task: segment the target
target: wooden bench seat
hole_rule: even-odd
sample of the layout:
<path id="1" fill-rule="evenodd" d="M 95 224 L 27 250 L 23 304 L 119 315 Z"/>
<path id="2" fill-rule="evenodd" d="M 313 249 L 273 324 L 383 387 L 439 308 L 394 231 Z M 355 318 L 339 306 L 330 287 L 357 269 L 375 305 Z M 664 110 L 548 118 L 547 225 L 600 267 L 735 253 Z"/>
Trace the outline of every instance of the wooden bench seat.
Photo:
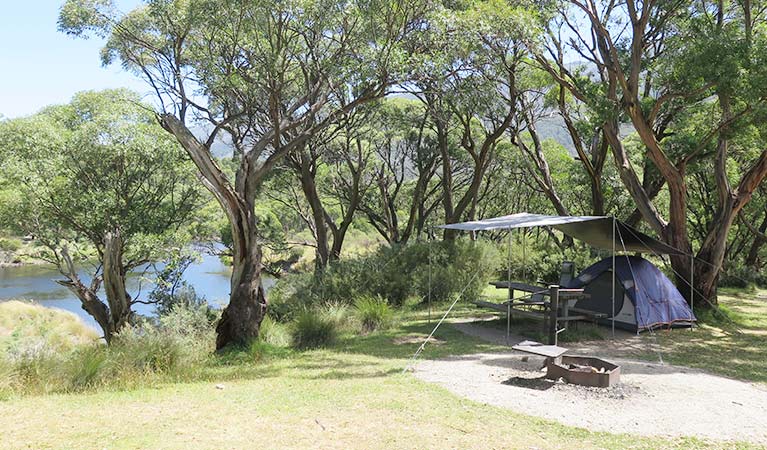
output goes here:
<path id="1" fill-rule="evenodd" d="M 572 307 L 569 310 L 569 311 L 588 316 L 595 319 L 607 318 L 608 314 L 604 313 L 600 313 L 580 308 Z"/>

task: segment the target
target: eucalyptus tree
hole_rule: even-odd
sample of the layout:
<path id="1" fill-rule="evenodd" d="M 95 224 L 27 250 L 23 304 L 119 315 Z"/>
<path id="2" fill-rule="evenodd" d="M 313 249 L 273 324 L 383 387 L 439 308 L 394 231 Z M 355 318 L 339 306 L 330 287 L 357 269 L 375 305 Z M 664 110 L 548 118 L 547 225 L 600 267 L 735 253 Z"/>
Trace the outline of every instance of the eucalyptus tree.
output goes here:
<path id="1" fill-rule="evenodd" d="M 550 94 L 550 81 L 545 72 L 529 66 L 518 78 L 517 113 L 514 121 L 508 130 L 512 143 L 521 150 L 526 157 L 524 161 L 533 163 L 534 167 L 530 167 L 528 174 L 535 182 L 551 204 L 558 215 L 565 216 L 571 215 L 558 191 L 553 179 L 550 167 L 545 154 L 543 140 L 538 131 L 538 125 L 542 118 L 550 114 L 550 106 L 546 100 L 547 94 Z"/>
<path id="2" fill-rule="evenodd" d="M 15 228 L 31 235 L 49 250 L 42 256 L 57 266 L 64 280 L 57 281 L 76 295 L 82 307 L 100 325 L 107 343 L 131 320 L 134 305 L 148 301 L 126 289 L 126 277 L 132 270 L 166 256 L 166 248 L 185 244 L 184 233 L 179 231 L 190 218 L 199 203 L 200 191 L 194 177 L 194 169 L 175 140 L 159 127 L 151 110 L 140 103 L 137 95 L 128 91 L 79 92 L 68 105 L 49 107 L 33 116 L 0 123 L 1 176 L 13 184 L 16 193 L 11 201 L 0 206 L 4 220 Z"/>
<path id="3" fill-rule="evenodd" d="M 602 114 L 604 135 L 611 149 L 622 180 L 637 206 L 644 221 L 669 244 L 691 254 L 693 249 L 689 229 L 688 175 L 694 165 L 704 167 L 714 187 L 708 201 L 716 206 L 696 255 L 701 262 L 695 266 L 695 286 L 700 295 L 699 303 L 704 306 L 716 302 L 716 286 L 727 250 L 729 232 L 735 219 L 767 175 L 767 142 L 763 134 L 767 91 L 762 67 L 767 56 L 764 22 L 766 10 L 759 2 L 667 2 L 631 0 L 624 2 L 567 0 L 559 3 L 558 20 L 573 33 L 564 50 L 585 60 L 587 68 L 598 71 L 603 82 L 597 87 L 581 73 L 568 69 L 540 51 L 537 58 L 569 93 Z M 637 149 L 646 160 L 644 174 L 657 173 L 657 182 L 640 181 L 635 165 L 637 159 L 621 139 L 619 124 L 624 119 L 631 124 L 642 145 Z M 674 256 L 671 263 L 681 283 L 691 279 L 689 256 Z M 668 207 L 657 207 L 654 196 L 665 185 L 668 195 Z M 739 139 L 744 133 L 751 135 L 754 139 Z"/>
<path id="4" fill-rule="evenodd" d="M 767 190 L 762 184 L 758 194 L 760 198 L 754 201 L 754 211 L 750 214 L 743 214 L 739 216 L 740 222 L 750 233 L 753 237 L 749 246 L 744 261 L 745 266 L 752 270 L 759 271 L 763 270 L 767 262 L 764 257 L 763 250 L 767 241 Z"/>
<path id="5" fill-rule="evenodd" d="M 368 190 L 359 208 L 369 222 L 389 244 L 405 244 L 422 233 L 428 218 L 438 207 L 440 202 L 440 190 L 434 179 L 439 163 L 435 137 L 428 124 L 428 114 L 420 103 L 412 99 L 394 98 L 381 103 L 372 116 L 367 137 L 374 156 L 370 164 L 375 188 Z"/>
<path id="6" fill-rule="evenodd" d="M 417 46 L 422 49 L 410 90 L 424 105 L 433 125 L 440 157 L 440 178 L 445 222 L 452 223 L 475 216 L 483 179 L 495 155 L 497 145 L 513 121 L 516 113 L 518 92 L 517 78 L 525 56 L 524 42 L 535 32 L 530 29 L 532 13 L 524 4 L 512 4 L 502 1 L 489 0 L 470 4 L 451 4 L 432 14 L 428 19 L 425 31 L 416 37 Z M 445 238 L 453 238 L 455 233 L 446 229 Z"/>
<path id="7" fill-rule="evenodd" d="M 359 108 L 340 118 L 339 122 L 328 127 L 316 134 L 306 143 L 288 154 L 283 165 L 290 170 L 300 185 L 303 196 L 302 200 L 294 195 L 285 202 L 299 213 L 311 231 L 315 240 L 315 269 L 320 272 L 331 262 L 339 259 L 347 233 L 354 220 L 362 198 L 371 183 L 367 171 L 370 154 L 367 143 L 363 138 L 366 128 L 365 122 L 369 117 L 369 108 Z M 301 213 L 303 201 L 308 205 L 307 213 Z M 290 191 L 294 188 L 289 185 L 282 185 Z"/>
<path id="8" fill-rule="evenodd" d="M 261 279 L 262 257 L 255 206 L 264 179 L 285 155 L 306 143 L 315 133 L 365 102 L 385 95 L 390 85 L 399 79 L 406 59 L 398 44 L 419 26 L 422 6 L 418 0 L 373 1 L 301 0 L 151 0 L 124 15 L 108 0 L 68 0 L 60 12 L 59 29 L 78 37 L 94 33 L 109 38 L 102 54 L 104 64 L 120 62 L 124 68 L 143 78 L 156 94 L 161 125 L 179 141 L 199 170 L 200 181 L 214 194 L 230 221 L 233 246 L 233 266 L 230 300 L 217 326 L 217 347 L 246 344 L 256 337 L 267 306 Z M 232 143 L 239 163 L 233 181 L 224 174 L 211 156 L 210 147 L 221 133 Z M 212 132 L 199 139 L 190 128 L 195 120 L 207 123 Z"/>

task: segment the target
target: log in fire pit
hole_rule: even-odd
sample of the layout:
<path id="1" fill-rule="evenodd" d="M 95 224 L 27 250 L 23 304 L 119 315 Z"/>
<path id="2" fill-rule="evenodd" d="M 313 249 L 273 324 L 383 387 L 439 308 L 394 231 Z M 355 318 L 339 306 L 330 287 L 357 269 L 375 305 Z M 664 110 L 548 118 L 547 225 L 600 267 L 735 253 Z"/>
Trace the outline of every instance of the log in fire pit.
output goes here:
<path id="1" fill-rule="evenodd" d="M 616 365 L 598 358 L 574 356 L 561 356 L 556 358 L 547 358 L 546 363 L 546 378 L 556 380 L 561 378 L 569 383 L 594 387 L 609 387 L 618 383 L 620 379 L 620 367 Z"/>
<path id="2" fill-rule="evenodd" d="M 620 382 L 620 367 L 616 365 L 598 358 L 577 356 L 562 356 L 568 349 L 554 345 L 544 345 L 540 343 L 531 341 L 524 341 L 512 347 L 513 349 L 524 352 L 546 357 L 546 378 L 554 380 L 561 378 L 572 384 L 594 387 L 610 387 Z"/>

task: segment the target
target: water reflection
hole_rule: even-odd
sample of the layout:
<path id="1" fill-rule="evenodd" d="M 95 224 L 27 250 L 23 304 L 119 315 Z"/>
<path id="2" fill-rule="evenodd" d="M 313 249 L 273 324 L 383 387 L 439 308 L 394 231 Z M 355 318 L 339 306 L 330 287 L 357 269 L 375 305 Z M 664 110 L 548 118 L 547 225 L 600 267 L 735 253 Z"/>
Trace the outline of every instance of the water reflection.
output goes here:
<path id="1" fill-rule="evenodd" d="M 69 290 L 54 281 L 64 279 L 52 266 L 28 266 L 0 268 L 0 301 L 14 299 L 33 300 L 44 306 L 59 308 L 73 312 L 89 324 L 97 328 L 96 322 L 80 307 L 80 302 Z M 184 280 L 194 287 L 197 293 L 207 299 L 209 304 L 218 307 L 224 306 L 229 299 L 231 268 L 223 264 L 216 255 L 203 254 L 201 259 L 190 266 L 184 274 Z M 132 296 L 139 295 L 144 300 L 153 288 L 152 273 L 140 277 L 141 268 L 125 281 Z M 154 309 L 152 305 L 136 304 L 133 309 L 141 314 L 151 315 Z M 275 283 L 273 279 L 265 279 L 264 284 L 267 289 Z M 89 279 L 84 270 L 81 274 L 84 281 Z"/>

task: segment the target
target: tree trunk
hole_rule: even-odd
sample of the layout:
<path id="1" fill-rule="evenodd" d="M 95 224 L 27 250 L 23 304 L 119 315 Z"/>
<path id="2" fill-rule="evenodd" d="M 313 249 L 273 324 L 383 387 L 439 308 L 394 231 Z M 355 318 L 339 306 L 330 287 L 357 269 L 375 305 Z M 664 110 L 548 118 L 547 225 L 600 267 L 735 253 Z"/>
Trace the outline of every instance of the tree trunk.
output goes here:
<path id="1" fill-rule="evenodd" d="M 57 283 L 69 289 L 81 302 L 81 308 L 89 314 L 97 322 L 103 333 L 103 336 L 107 344 L 111 344 L 113 336 L 118 332 L 113 322 L 107 305 L 101 301 L 93 290 L 82 283 L 79 279 L 71 277 L 67 275 L 67 279 L 57 281 Z"/>
<path id="2" fill-rule="evenodd" d="M 267 303 L 261 279 L 262 261 L 261 247 L 257 242 L 257 229 L 253 205 L 247 205 L 237 212 L 240 220 L 232 221 L 233 251 L 233 271 L 231 281 L 230 302 L 224 310 L 216 328 L 217 336 L 215 349 L 220 350 L 230 345 L 241 346 L 246 346 L 258 337 L 260 325 L 266 313 Z"/>
<path id="3" fill-rule="evenodd" d="M 103 271 L 103 278 L 105 293 L 109 307 L 111 318 L 115 333 L 121 329 L 129 322 L 131 314 L 130 299 L 125 286 L 125 269 L 123 263 L 123 243 L 120 230 L 113 232 L 107 233 L 104 240 Z"/>
<path id="4" fill-rule="evenodd" d="M 86 311 L 99 325 L 102 330 L 104 338 L 107 344 L 111 343 L 114 336 L 121 331 L 123 327 L 129 324 L 132 316 L 131 299 L 125 288 L 125 278 L 126 272 L 122 261 L 123 244 L 120 232 L 116 231 L 105 234 L 103 256 L 103 271 L 101 275 L 94 277 L 90 286 L 85 285 L 79 277 L 69 254 L 66 248 L 62 249 L 63 266 L 59 267 L 60 271 L 67 279 L 56 282 L 69 289 L 80 300 L 82 309 Z M 99 298 L 98 293 L 103 281 L 106 298 L 106 303 Z"/>
<path id="5" fill-rule="evenodd" d="M 442 170 L 442 201 L 444 208 L 445 224 L 454 223 L 454 219 L 452 167 L 448 145 L 448 133 L 447 126 L 439 118 L 435 118 L 438 148 L 440 153 Z M 445 229 L 443 235 L 443 240 L 454 240 L 458 233 L 456 230 Z"/>
<path id="6" fill-rule="evenodd" d="M 178 140 L 198 168 L 198 175 L 202 183 L 214 196 L 222 207 L 230 223 L 233 243 L 233 270 L 231 281 L 230 302 L 224 310 L 216 328 L 217 333 L 216 348 L 220 350 L 230 345 L 247 345 L 257 338 L 261 322 L 266 312 L 267 302 L 261 282 L 262 258 L 261 248 L 257 240 L 257 226 L 254 204 L 256 188 L 268 169 L 266 161 L 258 168 L 258 163 L 253 158 L 260 153 L 253 150 L 242 158 L 241 164 L 237 171 L 234 187 L 212 158 L 208 148 L 198 141 L 185 124 L 173 115 L 165 114 L 159 117 L 160 124 Z"/>
<path id="7" fill-rule="evenodd" d="M 319 271 L 323 270 L 327 265 L 331 257 L 327 226 L 325 220 L 326 213 L 317 189 L 315 178 L 315 173 L 312 169 L 312 159 L 306 152 L 304 148 L 301 148 L 297 159 L 301 186 L 306 199 L 310 206 L 315 229 L 316 249 L 315 269 Z"/>
<path id="8" fill-rule="evenodd" d="M 764 238 L 765 232 L 767 232 L 767 213 L 757 230 L 760 233 L 755 236 L 746 258 L 744 262 L 747 267 L 751 267 L 755 270 L 759 270 L 759 254 L 760 250 L 765 243 L 767 243 L 767 239 Z"/>

